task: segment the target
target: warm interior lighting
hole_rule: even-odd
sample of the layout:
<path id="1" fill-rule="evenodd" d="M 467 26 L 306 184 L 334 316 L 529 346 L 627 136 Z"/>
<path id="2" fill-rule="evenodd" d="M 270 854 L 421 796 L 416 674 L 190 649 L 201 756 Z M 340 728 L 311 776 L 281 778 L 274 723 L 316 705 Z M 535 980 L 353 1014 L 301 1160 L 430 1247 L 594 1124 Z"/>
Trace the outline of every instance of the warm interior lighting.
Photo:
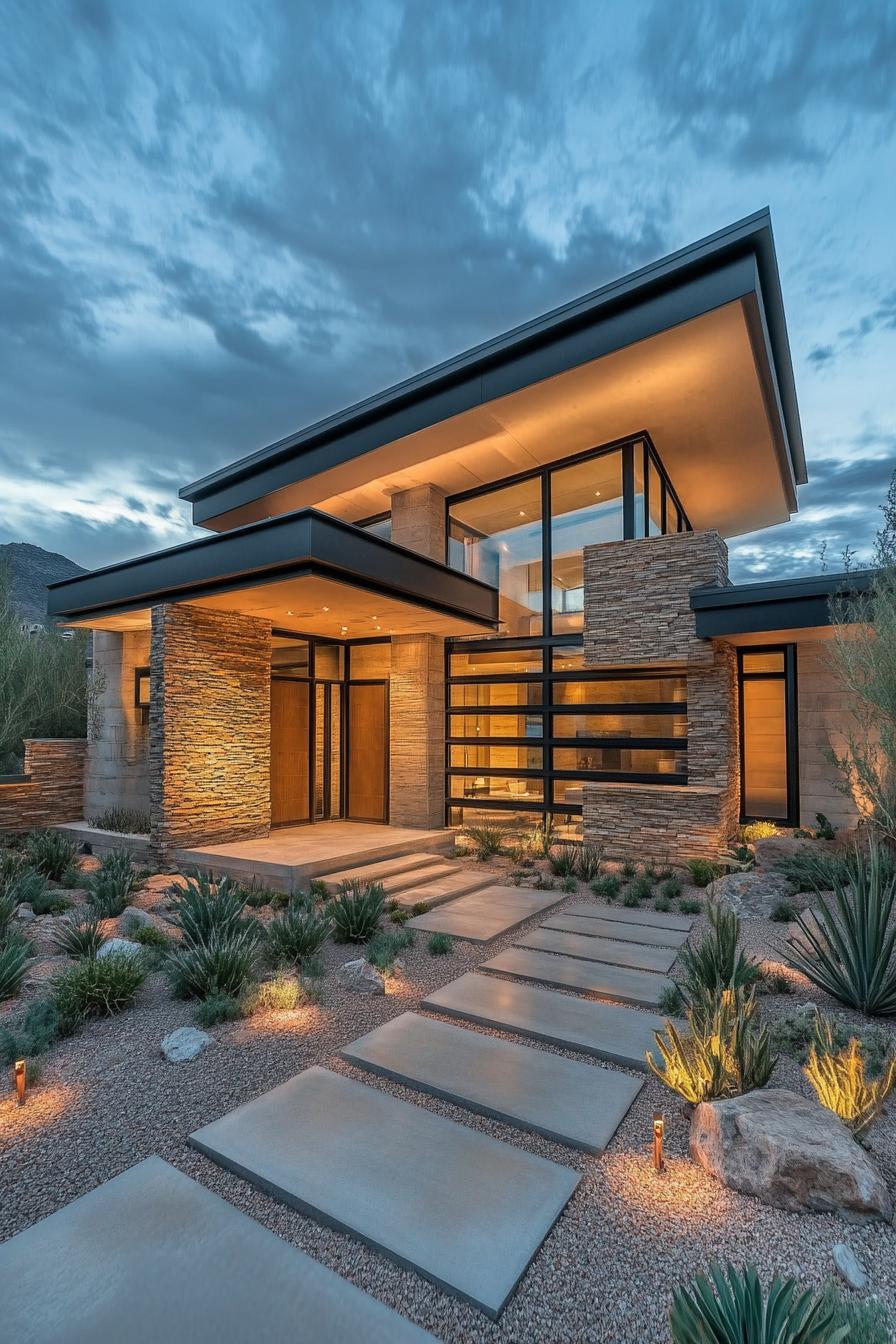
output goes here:
<path id="1" fill-rule="evenodd" d="M 665 1168 L 663 1153 L 664 1127 L 664 1119 L 661 1112 L 655 1112 L 653 1118 L 653 1160 L 654 1170 L 658 1173 L 662 1172 Z"/>
<path id="2" fill-rule="evenodd" d="M 145 724 L 148 720 L 150 701 L 150 667 L 139 667 L 135 669 L 134 694 L 134 702 L 139 714 L 140 721 Z"/>
<path id="3" fill-rule="evenodd" d="M 15 1060 L 14 1071 L 18 1105 L 22 1107 L 25 1103 L 26 1075 L 26 1063 L 24 1059 Z"/>

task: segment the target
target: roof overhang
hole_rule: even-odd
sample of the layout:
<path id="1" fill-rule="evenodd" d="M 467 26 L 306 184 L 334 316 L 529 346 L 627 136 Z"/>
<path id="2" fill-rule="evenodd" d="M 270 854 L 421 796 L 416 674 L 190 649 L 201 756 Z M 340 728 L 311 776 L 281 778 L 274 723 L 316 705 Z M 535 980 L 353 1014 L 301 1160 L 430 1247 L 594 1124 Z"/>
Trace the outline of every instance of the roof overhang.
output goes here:
<path id="1" fill-rule="evenodd" d="M 69 625 L 114 629 L 146 628 L 152 606 L 170 602 L 188 603 L 270 619 L 275 626 L 340 639 L 411 633 L 468 634 L 494 631 L 498 618 L 498 590 L 434 561 L 313 510 L 304 510 L 96 570 L 49 586 L 48 615 Z"/>
<path id="2" fill-rule="evenodd" d="M 775 581 L 716 587 L 694 588 L 690 595 L 690 605 L 695 614 L 697 635 L 702 638 L 720 638 L 733 643 L 757 643 L 757 636 L 768 636 L 780 642 L 787 636 L 801 637 L 808 631 L 827 632 L 832 624 L 831 601 L 842 600 L 848 604 L 850 594 L 866 593 L 872 582 L 874 571 L 864 570 L 850 573 L 826 574 Z"/>
<path id="3" fill-rule="evenodd" d="M 729 536 L 786 519 L 796 506 L 796 485 L 806 479 L 801 431 L 770 218 L 765 210 L 696 244 L 274 444 L 181 490 L 198 524 L 220 530 L 311 504 L 354 521 L 388 508 L 389 494 L 425 479 L 452 493 L 646 429 L 650 432 L 695 527 L 712 526 Z"/>

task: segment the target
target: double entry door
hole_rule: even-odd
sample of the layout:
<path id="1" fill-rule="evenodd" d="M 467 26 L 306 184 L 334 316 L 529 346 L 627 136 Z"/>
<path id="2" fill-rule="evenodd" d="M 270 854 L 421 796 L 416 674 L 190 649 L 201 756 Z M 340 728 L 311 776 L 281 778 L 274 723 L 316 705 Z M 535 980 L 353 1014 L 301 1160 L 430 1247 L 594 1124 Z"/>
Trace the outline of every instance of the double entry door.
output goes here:
<path id="1" fill-rule="evenodd" d="M 389 756 L 388 681 L 314 681 L 273 677 L 271 683 L 271 814 L 272 826 L 340 818 L 385 823 L 388 817 L 388 772 Z"/>

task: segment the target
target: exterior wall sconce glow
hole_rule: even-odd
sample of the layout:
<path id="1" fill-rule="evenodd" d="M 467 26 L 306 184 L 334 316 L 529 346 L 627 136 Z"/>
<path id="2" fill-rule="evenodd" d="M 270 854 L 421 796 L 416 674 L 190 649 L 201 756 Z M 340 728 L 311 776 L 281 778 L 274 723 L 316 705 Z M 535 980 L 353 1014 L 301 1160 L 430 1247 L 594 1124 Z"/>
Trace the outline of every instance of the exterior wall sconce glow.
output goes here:
<path id="1" fill-rule="evenodd" d="M 150 699 L 150 667 L 137 667 L 135 671 L 135 687 L 134 702 L 139 714 L 140 722 L 144 724 L 148 722 Z"/>
<path id="2" fill-rule="evenodd" d="M 22 1107 L 25 1103 L 26 1073 L 26 1063 L 24 1059 L 17 1059 L 14 1065 L 14 1073 L 17 1096 L 17 1104 Z"/>
<path id="3" fill-rule="evenodd" d="M 665 1166 L 663 1152 L 664 1130 L 664 1118 L 662 1112 L 655 1112 L 653 1118 L 653 1163 L 655 1172 L 661 1173 Z"/>

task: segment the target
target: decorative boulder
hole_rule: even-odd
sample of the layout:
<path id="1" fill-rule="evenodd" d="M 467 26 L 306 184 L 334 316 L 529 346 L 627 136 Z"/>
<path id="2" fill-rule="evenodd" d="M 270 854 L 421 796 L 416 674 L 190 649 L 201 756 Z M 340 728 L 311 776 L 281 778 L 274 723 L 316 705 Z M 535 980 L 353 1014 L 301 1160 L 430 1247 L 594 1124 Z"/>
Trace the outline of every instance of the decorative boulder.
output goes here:
<path id="1" fill-rule="evenodd" d="M 870 1158 L 834 1113 L 788 1089 L 768 1089 L 721 1101 L 702 1103 L 696 1107 L 691 1125 L 690 1150 L 694 1159 L 726 1187 L 754 1196 L 765 1203 L 796 1212 L 834 1212 L 853 1219 L 892 1219 L 893 1208 L 886 1185 Z"/>
<path id="2" fill-rule="evenodd" d="M 707 889 L 707 894 L 715 901 L 725 904 L 741 917 L 768 919 L 778 904 L 793 897 L 794 888 L 787 878 L 778 873 L 749 871 L 728 874 L 713 881 Z"/>
<path id="3" fill-rule="evenodd" d="M 385 981 L 382 973 L 362 958 L 343 964 L 336 973 L 337 982 L 340 988 L 371 995 L 385 994 Z"/>
<path id="4" fill-rule="evenodd" d="M 23 902 L 17 906 L 15 913 L 17 919 L 26 922 L 33 922 L 36 918 L 31 903 Z"/>
<path id="5" fill-rule="evenodd" d="M 176 1029 L 164 1037 L 161 1043 L 161 1052 L 168 1061 L 175 1063 L 188 1061 L 196 1057 L 212 1042 L 212 1038 L 205 1032 L 190 1026 L 184 1026 Z"/>
<path id="6" fill-rule="evenodd" d="M 827 842 L 783 834 L 757 840 L 753 846 L 756 868 L 765 871 L 773 869 L 782 861 L 793 858 L 804 852 L 829 852 L 832 847 Z"/>
<path id="7" fill-rule="evenodd" d="M 142 927 L 156 927 L 156 922 L 151 914 L 144 910 L 138 907 L 129 905 L 123 911 L 120 917 L 121 923 L 123 927 L 129 923 L 133 926 Z"/>
<path id="8" fill-rule="evenodd" d="M 97 953 L 97 960 L 102 959 L 116 954 L 125 955 L 130 957 L 140 955 L 143 950 L 141 944 L 122 938 L 115 938 L 110 939 L 101 945 Z"/>

